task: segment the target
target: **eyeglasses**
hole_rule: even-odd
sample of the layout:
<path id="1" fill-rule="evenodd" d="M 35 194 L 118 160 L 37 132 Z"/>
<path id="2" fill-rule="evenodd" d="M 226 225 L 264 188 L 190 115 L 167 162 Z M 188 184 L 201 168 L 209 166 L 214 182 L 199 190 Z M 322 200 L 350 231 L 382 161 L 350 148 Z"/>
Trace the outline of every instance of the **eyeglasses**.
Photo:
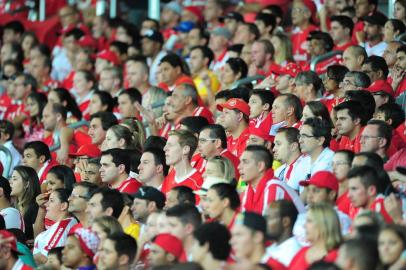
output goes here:
<path id="1" fill-rule="evenodd" d="M 298 138 L 297 136 L 298 139 L 303 138 L 314 138 L 318 137 L 314 135 L 302 134 L 298 134 Z"/>
<path id="2" fill-rule="evenodd" d="M 204 138 L 199 138 L 198 142 L 201 143 L 205 143 L 209 141 L 214 141 L 218 139 Z"/>
<path id="3" fill-rule="evenodd" d="M 377 138 L 382 138 L 379 136 L 373 136 L 365 135 L 361 135 L 360 138 L 362 140 L 372 139 Z"/>

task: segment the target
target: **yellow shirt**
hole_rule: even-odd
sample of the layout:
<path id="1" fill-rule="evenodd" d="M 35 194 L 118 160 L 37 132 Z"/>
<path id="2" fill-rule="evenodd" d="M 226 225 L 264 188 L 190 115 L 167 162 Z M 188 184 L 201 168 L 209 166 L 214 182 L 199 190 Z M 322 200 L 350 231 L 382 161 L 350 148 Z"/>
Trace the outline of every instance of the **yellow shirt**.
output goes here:
<path id="1" fill-rule="evenodd" d="M 136 240 L 138 240 L 138 239 L 140 232 L 140 225 L 137 223 L 132 223 L 132 224 L 128 226 L 124 229 L 124 233 L 128 234 Z"/>
<path id="2" fill-rule="evenodd" d="M 193 80 L 199 95 L 206 104 L 207 101 L 207 92 L 208 90 L 202 79 L 198 74 Z M 210 79 L 211 87 L 210 91 L 214 94 L 216 94 L 220 89 L 220 83 L 217 77 L 212 71 L 208 70 L 208 75 Z"/>

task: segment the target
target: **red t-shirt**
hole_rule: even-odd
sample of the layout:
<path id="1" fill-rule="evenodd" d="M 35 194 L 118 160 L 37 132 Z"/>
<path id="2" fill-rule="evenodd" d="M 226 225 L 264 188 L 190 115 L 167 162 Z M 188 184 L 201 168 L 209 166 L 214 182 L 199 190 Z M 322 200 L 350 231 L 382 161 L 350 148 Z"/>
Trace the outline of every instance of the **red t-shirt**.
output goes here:
<path id="1" fill-rule="evenodd" d="M 350 211 L 351 202 L 349 199 L 348 195 L 348 191 L 347 191 L 341 195 L 341 196 L 337 198 L 336 202 L 336 206 L 337 206 L 339 210 L 348 215 L 349 215 Z"/>
<path id="2" fill-rule="evenodd" d="M 161 191 L 166 194 L 174 187 L 179 186 L 185 186 L 189 187 L 194 190 L 196 190 L 200 189 L 201 185 L 202 185 L 203 181 L 202 175 L 195 169 L 194 169 L 187 175 L 182 178 L 184 179 L 176 179 L 176 172 L 174 168 L 173 168 L 166 177 L 163 182 L 162 185 Z"/>
<path id="3" fill-rule="evenodd" d="M 351 40 L 349 41 L 343 45 L 340 46 L 336 45 L 333 47 L 333 51 L 346 51 L 344 50 L 351 46 L 357 45 L 357 43 L 354 43 L 353 40 Z"/>
<path id="4" fill-rule="evenodd" d="M 116 188 L 114 188 L 122 193 L 126 193 L 131 194 L 136 193 L 138 190 L 142 185 L 142 183 L 141 183 L 134 178 L 128 177 L 130 178 L 128 178 L 120 184 L 120 186 Z"/>
<path id="5" fill-rule="evenodd" d="M 203 106 L 199 106 L 198 108 L 197 106 L 193 112 L 193 116 L 200 116 L 206 118 L 208 120 L 209 124 L 214 124 L 214 117 L 211 111 L 205 107 Z"/>
<path id="6" fill-rule="evenodd" d="M 355 153 L 359 153 L 360 151 L 360 139 L 363 129 L 363 127 L 362 127 L 356 137 L 352 140 L 350 138 L 346 136 L 342 136 L 340 141 L 339 144 L 339 150 L 349 150 L 354 152 Z"/>
<path id="7" fill-rule="evenodd" d="M 244 150 L 245 150 L 247 141 L 248 141 L 249 135 L 249 128 L 247 127 L 240 135 L 238 138 L 234 138 L 230 135 L 227 139 L 227 149 L 234 155 L 238 157 L 240 157 Z"/>
<path id="8" fill-rule="evenodd" d="M 306 254 L 310 247 L 303 247 L 294 257 L 291 262 L 288 268 L 288 269 L 297 270 L 305 270 L 309 268 L 311 263 L 306 260 Z M 335 262 L 336 259 L 338 254 L 338 249 L 334 249 L 328 252 L 328 254 L 321 260 L 328 262 Z"/>
<path id="9" fill-rule="evenodd" d="M 394 221 L 393 220 L 387 212 L 384 206 L 384 198 L 382 195 L 378 195 L 374 200 L 370 207 L 369 206 L 369 210 L 376 212 L 382 215 L 386 222 L 387 223 L 391 223 Z M 354 207 L 351 203 L 350 207 L 349 216 L 353 221 L 361 209 L 361 208 Z"/>
<path id="10" fill-rule="evenodd" d="M 399 84 L 395 91 L 395 97 L 397 97 L 403 93 L 406 89 L 406 78 L 405 76 Z"/>
<path id="11" fill-rule="evenodd" d="M 286 270 L 289 268 L 286 268 L 283 264 L 276 260 L 271 257 L 267 260 L 266 265 L 267 265 L 273 270 Z"/>
<path id="12" fill-rule="evenodd" d="M 406 166 L 406 148 L 402 148 L 404 149 L 401 149 L 392 156 L 384 166 L 384 169 L 387 171 L 393 171 L 399 166 Z"/>
<path id="13" fill-rule="evenodd" d="M 313 31 L 318 30 L 318 27 L 314 25 L 310 25 L 305 29 L 300 29 L 299 27 L 295 27 L 292 31 L 291 39 L 292 43 L 292 47 L 293 55 L 295 62 L 301 66 L 305 64 L 310 60 L 310 56 L 307 49 L 308 45 L 308 43 L 307 38 L 310 32 Z"/>
<path id="14" fill-rule="evenodd" d="M 202 157 L 200 153 L 194 154 L 191 160 L 191 166 L 196 169 L 199 173 L 203 174 L 204 171 L 207 164 L 207 160 L 206 160 Z"/>

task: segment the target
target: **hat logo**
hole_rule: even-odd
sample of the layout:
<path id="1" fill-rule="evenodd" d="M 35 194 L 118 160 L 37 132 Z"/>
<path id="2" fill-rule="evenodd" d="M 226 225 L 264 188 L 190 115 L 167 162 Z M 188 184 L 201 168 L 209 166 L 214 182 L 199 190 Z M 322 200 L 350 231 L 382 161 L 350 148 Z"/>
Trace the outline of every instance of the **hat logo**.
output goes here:
<path id="1" fill-rule="evenodd" d="M 231 106 L 235 106 L 236 104 L 236 100 L 231 100 L 230 103 Z"/>

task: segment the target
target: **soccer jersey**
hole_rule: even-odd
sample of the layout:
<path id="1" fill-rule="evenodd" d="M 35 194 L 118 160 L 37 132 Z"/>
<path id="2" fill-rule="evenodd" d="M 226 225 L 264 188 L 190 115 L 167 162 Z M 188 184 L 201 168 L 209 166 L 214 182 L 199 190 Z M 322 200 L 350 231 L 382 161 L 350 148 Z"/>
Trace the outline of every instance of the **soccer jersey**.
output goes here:
<path id="1" fill-rule="evenodd" d="M 70 230 L 77 222 L 75 218 L 69 217 L 54 224 L 48 229 L 40 233 L 35 239 L 34 244 L 34 248 L 33 253 L 34 255 L 39 253 L 45 256 L 47 256 L 50 249 L 57 247 L 63 247 L 68 236 Z"/>
<path id="2" fill-rule="evenodd" d="M 142 183 L 141 183 L 134 178 L 129 177 L 124 181 L 116 188 L 114 188 L 122 193 L 126 193 L 131 194 L 136 193 L 138 190 L 142 185 Z"/>
<path id="3" fill-rule="evenodd" d="M 187 175 L 182 177 L 183 178 L 176 177 L 176 173 L 175 168 L 173 168 L 166 177 L 163 182 L 161 191 L 166 194 L 174 187 L 179 186 L 186 186 L 194 190 L 199 190 L 203 182 L 203 180 L 202 176 L 197 170 L 193 168 Z"/>
<path id="4" fill-rule="evenodd" d="M 248 140 L 249 136 L 249 131 L 248 126 L 240 135 L 239 137 L 235 138 L 233 138 L 230 134 L 227 139 L 227 149 L 234 155 L 238 157 L 240 157 L 242 153 L 243 153 L 246 147 L 246 144 Z"/>
<path id="5" fill-rule="evenodd" d="M 299 191 L 300 187 L 299 182 L 306 179 L 306 175 L 304 174 L 300 165 L 305 159 L 305 155 L 300 155 L 299 157 L 290 164 L 289 165 L 285 163 L 279 167 L 275 170 L 275 177 L 276 177 L 287 184 L 293 189 L 297 191 Z"/>
<path id="6" fill-rule="evenodd" d="M 15 208 L 11 207 L 8 207 L 1 210 L 0 209 L 0 214 L 3 218 L 5 222 L 6 228 L 7 229 L 14 229 L 12 228 L 18 229 L 24 232 L 25 230 L 25 226 L 23 217 L 19 211 Z"/>

